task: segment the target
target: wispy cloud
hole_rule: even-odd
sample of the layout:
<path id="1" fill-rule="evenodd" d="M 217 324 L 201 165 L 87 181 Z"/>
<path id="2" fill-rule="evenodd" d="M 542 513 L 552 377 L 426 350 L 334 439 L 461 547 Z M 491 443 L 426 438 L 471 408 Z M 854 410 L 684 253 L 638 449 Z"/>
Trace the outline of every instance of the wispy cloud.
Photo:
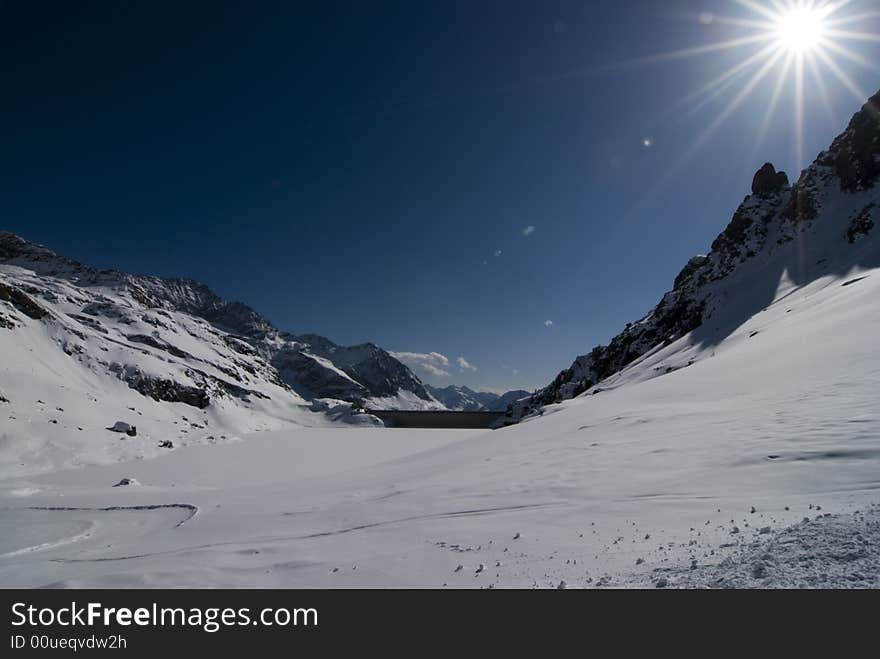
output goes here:
<path id="1" fill-rule="evenodd" d="M 545 327 L 549 327 L 547 328 L 553 327 L 554 324 L 553 321 L 548 319 L 549 320 L 545 320 L 544 323 Z"/>
<path id="2" fill-rule="evenodd" d="M 463 356 L 459 356 L 456 360 L 459 366 L 462 371 L 468 370 L 473 371 L 477 371 L 478 369 L 477 367 L 469 363 Z"/>
<path id="3" fill-rule="evenodd" d="M 536 227 L 532 225 L 529 225 L 522 230 L 522 234 L 525 236 L 530 236 L 535 231 Z"/>
<path id="4" fill-rule="evenodd" d="M 449 359 L 443 354 L 436 352 L 423 353 L 409 352 L 390 352 L 391 355 L 412 369 L 437 377 L 450 377 L 449 369 L 450 363 Z"/>

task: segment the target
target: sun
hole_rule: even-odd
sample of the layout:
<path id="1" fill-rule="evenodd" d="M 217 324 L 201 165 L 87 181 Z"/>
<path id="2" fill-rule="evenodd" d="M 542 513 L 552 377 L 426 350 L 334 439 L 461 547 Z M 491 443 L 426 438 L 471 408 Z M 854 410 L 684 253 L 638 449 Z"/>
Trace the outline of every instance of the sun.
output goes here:
<path id="1" fill-rule="evenodd" d="M 777 38 L 780 46 L 789 52 L 797 54 L 802 54 L 816 50 L 821 45 L 826 30 L 825 19 L 828 12 L 815 8 L 796 8 L 779 15 L 777 22 Z"/>
<path id="2" fill-rule="evenodd" d="M 732 66 L 679 100 L 669 113 L 687 117 L 712 107 L 711 121 L 681 158 L 686 162 L 752 95 L 767 93 L 765 107 L 757 114 L 753 153 L 758 153 L 786 94 L 791 93 L 790 111 L 796 167 L 806 167 L 804 131 L 807 111 L 815 98 L 824 107 L 830 121 L 836 122 L 832 107 L 832 94 L 843 88 L 862 104 L 869 95 L 859 85 L 847 69 L 855 67 L 880 75 L 880 7 L 877 0 L 727 0 L 734 10 L 730 16 L 706 11 L 690 17 L 702 38 L 702 44 L 634 60 L 641 64 L 695 57 L 714 57 L 726 51 L 740 51 L 740 58 L 729 57 Z"/>

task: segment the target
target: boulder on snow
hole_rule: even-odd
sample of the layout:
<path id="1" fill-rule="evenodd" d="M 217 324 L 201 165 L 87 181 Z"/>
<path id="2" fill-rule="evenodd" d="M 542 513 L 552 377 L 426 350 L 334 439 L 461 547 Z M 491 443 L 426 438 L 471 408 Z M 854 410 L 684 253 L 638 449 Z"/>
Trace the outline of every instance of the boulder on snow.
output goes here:
<path id="1" fill-rule="evenodd" d="M 137 432 L 136 426 L 134 426 L 122 421 L 117 421 L 113 426 L 106 428 L 113 432 L 124 433 L 129 436 L 136 436 Z"/>
<path id="2" fill-rule="evenodd" d="M 118 483 L 114 484 L 113 487 L 130 486 L 139 486 L 140 484 L 136 479 L 127 477 L 121 479 Z"/>
<path id="3" fill-rule="evenodd" d="M 170 440 L 164 440 L 159 443 L 159 447 L 162 448 L 166 448 L 170 449 L 174 448 L 173 442 Z"/>

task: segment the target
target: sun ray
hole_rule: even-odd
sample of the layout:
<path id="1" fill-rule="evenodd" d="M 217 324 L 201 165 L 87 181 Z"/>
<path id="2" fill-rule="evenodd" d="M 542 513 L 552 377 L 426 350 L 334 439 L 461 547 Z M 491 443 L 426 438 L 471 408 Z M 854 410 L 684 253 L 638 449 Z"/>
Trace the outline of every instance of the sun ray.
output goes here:
<path id="1" fill-rule="evenodd" d="M 853 0 L 838 0 L 837 2 L 833 2 L 833 0 L 828 0 L 825 5 L 829 7 L 828 12 L 828 16 L 838 12 L 845 7 L 853 2 Z"/>
<path id="2" fill-rule="evenodd" d="M 772 54 L 778 47 L 776 44 L 770 44 L 752 55 L 738 64 L 732 67 L 699 89 L 685 97 L 678 105 L 681 106 L 686 105 L 698 99 L 703 95 L 713 91 L 720 86 L 734 78 L 748 68 L 764 58 Z M 708 97 L 712 98 L 716 95 L 713 94 Z"/>
<path id="3" fill-rule="evenodd" d="M 772 96 L 758 133 L 757 137 L 750 156 L 750 162 L 754 161 L 769 131 L 772 120 L 779 102 L 792 65 L 795 57 L 789 53 L 785 61 L 779 71 Z"/>
<path id="4" fill-rule="evenodd" d="M 867 96 L 849 76 L 844 72 L 840 68 L 828 54 L 821 50 L 817 50 L 816 54 L 835 76 L 861 103 Z"/>
<path id="5" fill-rule="evenodd" d="M 799 172 L 804 166 L 804 140 L 803 136 L 804 128 L 804 55 L 801 53 L 795 56 L 795 91 L 794 108 L 795 116 L 794 127 L 795 161 Z"/>
<path id="6" fill-rule="evenodd" d="M 830 125 L 832 132 L 838 128 L 836 115 L 832 107 L 825 82 L 819 70 L 815 57 L 811 55 L 807 59 L 813 81 L 819 93 L 819 97 L 825 109 Z"/>
<path id="7" fill-rule="evenodd" d="M 857 41 L 880 42 L 880 34 L 865 32 L 858 32 L 835 30 L 827 30 L 826 34 L 830 37 L 836 37 L 841 39 Z"/>
<path id="8" fill-rule="evenodd" d="M 766 17 L 772 21 L 774 21 L 778 18 L 778 14 L 773 12 L 772 10 L 751 0 L 733 0 L 737 3 L 749 9 Z"/>
<path id="9" fill-rule="evenodd" d="M 757 43 L 774 40 L 774 36 L 769 33 L 743 37 L 722 42 L 665 53 L 661 53 L 624 62 L 619 66 L 639 65 L 692 57 L 705 54 L 737 48 Z"/>
<path id="10" fill-rule="evenodd" d="M 684 109 L 680 110 L 679 120 L 684 120 L 697 114 L 728 91 L 738 80 L 740 75 L 744 75 L 746 71 L 740 71 L 739 75 L 732 77 L 696 103 L 688 106 Z M 682 104 L 677 102 L 676 107 L 681 108 Z"/>
<path id="11" fill-rule="evenodd" d="M 880 18 L 880 11 L 873 11 L 860 14 L 829 20 L 826 21 L 827 25 L 834 28 L 852 23 L 858 23 L 875 18 Z"/>
<path id="12" fill-rule="evenodd" d="M 721 16 L 712 14 L 710 23 L 714 24 L 729 25 L 766 30 L 772 30 L 774 26 L 774 21 L 764 21 L 726 16 Z"/>
<path id="13" fill-rule="evenodd" d="M 822 44 L 825 49 L 831 50 L 839 55 L 872 71 L 880 73 L 880 65 L 863 57 L 859 54 L 831 40 L 827 40 Z"/>
<path id="14" fill-rule="evenodd" d="M 720 128 L 727 120 L 747 99 L 758 85 L 769 73 L 784 54 L 782 48 L 777 48 L 775 53 L 766 61 L 760 70 L 755 73 L 747 84 L 706 129 L 704 129 L 697 139 L 665 172 L 653 185 L 647 195 L 646 199 L 650 197 L 665 186 L 693 157 Z"/>
<path id="15" fill-rule="evenodd" d="M 810 5 L 825 12 L 826 17 L 831 16 L 837 13 L 852 2 L 854 0 L 837 0 L 836 2 L 833 0 L 816 0 Z"/>
<path id="16" fill-rule="evenodd" d="M 764 78 L 768 75 L 785 52 L 781 49 L 777 49 L 776 53 L 770 57 L 738 94 L 703 132 L 686 154 L 686 158 L 692 156 L 724 123 L 747 99 Z"/>

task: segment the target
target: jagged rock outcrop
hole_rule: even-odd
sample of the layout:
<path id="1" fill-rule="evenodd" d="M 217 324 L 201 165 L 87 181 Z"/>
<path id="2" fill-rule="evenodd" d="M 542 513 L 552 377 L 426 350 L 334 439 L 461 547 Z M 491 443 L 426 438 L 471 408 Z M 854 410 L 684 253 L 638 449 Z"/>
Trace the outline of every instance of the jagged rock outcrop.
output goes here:
<path id="1" fill-rule="evenodd" d="M 839 180 L 842 191 L 855 192 L 873 187 L 880 177 L 880 109 L 880 92 L 877 92 L 853 118 L 844 133 L 834 140 L 828 152 L 820 156 L 818 161 L 821 165 L 831 167 Z"/>
<path id="2" fill-rule="evenodd" d="M 0 282 L 0 300 L 7 301 L 11 303 L 13 307 L 27 316 L 33 319 L 40 319 L 47 315 L 47 311 L 26 294 L 17 288 Z"/>
<path id="3" fill-rule="evenodd" d="M 875 225 L 872 215 L 877 206 L 873 203 L 867 205 L 856 214 L 851 221 L 846 233 L 847 239 L 850 244 L 855 243 L 860 237 L 869 235 L 873 229 Z"/>
<path id="4" fill-rule="evenodd" d="M 210 397 L 205 389 L 195 386 L 189 386 L 168 378 L 155 377 L 144 373 L 140 367 L 124 364 L 112 363 L 109 370 L 114 373 L 131 388 L 157 401 L 178 402 L 201 409 L 206 408 L 210 403 Z"/>
<path id="5" fill-rule="evenodd" d="M 754 176 L 752 184 L 752 194 L 763 196 L 767 196 L 781 192 L 789 187 L 789 182 L 788 177 L 784 171 L 777 172 L 772 163 L 765 163 Z"/>

